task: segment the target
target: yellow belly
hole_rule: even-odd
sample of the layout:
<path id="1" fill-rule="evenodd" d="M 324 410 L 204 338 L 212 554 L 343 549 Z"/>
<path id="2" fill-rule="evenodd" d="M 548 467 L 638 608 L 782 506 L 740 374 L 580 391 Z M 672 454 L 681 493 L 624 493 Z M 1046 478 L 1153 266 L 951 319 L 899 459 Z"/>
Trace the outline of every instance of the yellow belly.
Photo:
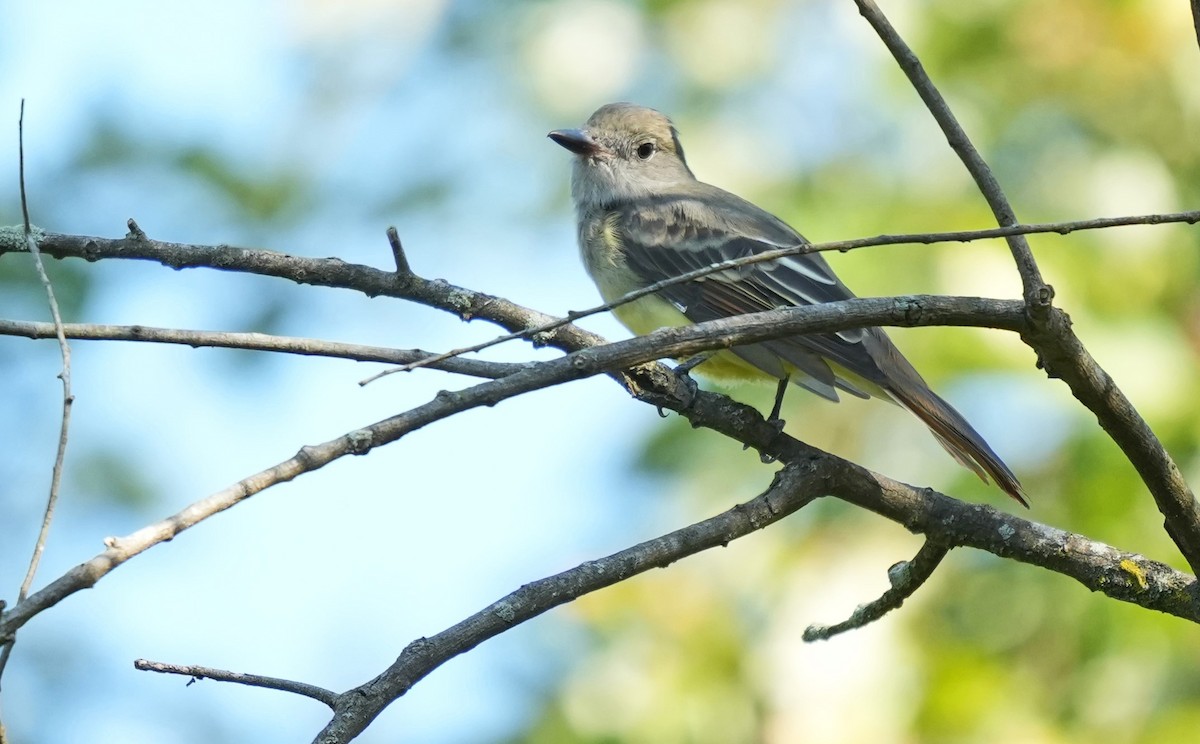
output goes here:
<path id="1" fill-rule="evenodd" d="M 614 314 L 623 325 L 636 335 L 645 335 L 661 328 L 686 326 L 693 324 L 685 315 L 667 301 L 652 295 L 614 309 Z M 762 381 L 775 379 L 727 350 L 719 350 L 708 359 L 696 367 L 696 371 L 711 379 L 728 382 L 735 381 Z"/>

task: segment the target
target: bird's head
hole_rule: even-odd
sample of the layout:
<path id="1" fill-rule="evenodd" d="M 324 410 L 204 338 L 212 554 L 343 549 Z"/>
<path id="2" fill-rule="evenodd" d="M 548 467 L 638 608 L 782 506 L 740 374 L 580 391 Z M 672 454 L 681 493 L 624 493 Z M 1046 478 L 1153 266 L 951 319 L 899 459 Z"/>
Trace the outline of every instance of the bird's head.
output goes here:
<path id="1" fill-rule="evenodd" d="M 670 191 L 674 187 L 695 180 L 686 163 L 676 130 L 669 118 L 656 110 L 629 103 L 610 103 L 596 110 L 582 128 L 555 130 L 547 134 L 551 139 L 576 155 L 572 178 L 572 195 L 578 209 L 586 209 Z"/>

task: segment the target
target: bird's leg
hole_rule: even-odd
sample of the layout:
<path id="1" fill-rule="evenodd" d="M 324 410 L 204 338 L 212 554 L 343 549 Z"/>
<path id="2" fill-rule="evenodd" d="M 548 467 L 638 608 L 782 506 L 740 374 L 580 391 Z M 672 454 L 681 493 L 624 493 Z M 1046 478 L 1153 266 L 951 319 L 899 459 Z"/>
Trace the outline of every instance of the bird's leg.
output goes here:
<path id="1" fill-rule="evenodd" d="M 790 375 L 779 379 L 774 403 L 767 421 L 777 426 L 781 431 L 784 423 L 780 417 L 781 409 L 784 397 L 786 393 L 790 379 Z"/>
<path id="2" fill-rule="evenodd" d="M 779 380 L 773 406 L 766 422 L 778 431 L 782 433 L 785 423 L 780 416 L 783 401 L 790 380 L 790 376 L 785 376 Z M 760 453 L 760 459 L 763 463 L 768 464 L 774 462 L 777 458 L 772 455 L 765 453 Z M 745 445 L 743 449 L 747 449 L 750 445 Z"/>
<path id="3" fill-rule="evenodd" d="M 710 351 L 701 353 L 690 357 L 677 365 L 674 369 L 676 375 L 682 377 L 687 377 L 693 369 L 709 359 L 713 356 L 715 352 Z"/>

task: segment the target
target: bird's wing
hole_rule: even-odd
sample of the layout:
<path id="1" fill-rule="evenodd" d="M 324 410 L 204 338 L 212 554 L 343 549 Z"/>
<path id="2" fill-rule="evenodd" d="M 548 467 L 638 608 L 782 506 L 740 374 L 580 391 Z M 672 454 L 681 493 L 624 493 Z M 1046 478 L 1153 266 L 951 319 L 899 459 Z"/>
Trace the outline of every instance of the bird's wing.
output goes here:
<path id="1" fill-rule="evenodd" d="M 659 197 L 614 207 L 626 265 L 649 284 L 721 262 L 805 243 L 805 239 L 777 218 L 747 202 L 712 186 L 698 193 Z M 809 305 L 852 298 L 853 294 L 841 283 L 821 256 L 807 253 L 721 271 L 689 283 L 667 287 L 658 292 L 694 323 L 783 307 Z M 861 380 L 881 386 L 888 378 L 870 351 L 880 343 L 892 345 L 878 329 L 854 329 L 837 333 L 805 335 L 734 348 L 733 352 L 771 376 L 781 377 L 789 365 L 810 377 L 796 382 L 825 397 L 837 400 L 836 387 L 861 397 L 868 397 Z"/>

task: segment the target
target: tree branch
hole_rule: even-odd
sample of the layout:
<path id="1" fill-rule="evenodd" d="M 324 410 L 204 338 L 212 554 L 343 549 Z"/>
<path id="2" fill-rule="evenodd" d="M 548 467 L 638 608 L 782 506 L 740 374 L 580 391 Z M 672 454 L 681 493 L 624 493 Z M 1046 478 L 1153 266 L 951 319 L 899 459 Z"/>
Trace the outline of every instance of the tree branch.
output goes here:
<path id="1" fill-rule="evenodd" d="M 1193 18 L 1193 22 L 1198 44 L 1200 44 L 1200 0 L 1191 0 L 1191 9 Z"/>
<path id="2" fill-rule="evenodd" d="M 859 299 L 804 308 L 792 308 L 663 331 L 537 364 L 507 377 L 453 393 L 446 392 L 428 404 L 320 446 L 306 448 L 294 458 L 192 505 L 172 518 L 110 543 L 108 550 L 74 570 L 5 614 L 0 624 L 0 637 L 15 630 L 40 610 L 89 585 L 133 555 L 272 484 L 286 480 L 346 454 L 361 453 L 419 427 L 469 407 L 489 405 L 521 392 L 666 356 L 685 356 L 710 349 L 800 333 L 827 332 L 864 325 L 985 325 L 1030 334 L 1023 302 L 970 298 L 906 297 Z M 950 545 L 968 545 L 1059 571 L 1116 598 L 1193 619 L 1193 580 L 1166 566 L 1066 533 L 904 486 L 858 469 L 829 480 L 831 492 Z M 663 365 L 648 365 L 631 370 L 641 400 L 683 413 L 696 426 L 706 426 L 787 462 L 810 468 L 829 456 L 781 433 L 752 409 L 711 393 L 691 391 Z M 288 259 L 277 254 L 220 247 L 190 254 L 222 268 L 281 276 L 297 281 L 405 297 L 410 290 L 395 284 L 389 272 L 322 259 Z M 497 298 L 413 276 L 410 286 L 417 300 L 470 317 L 482 317 L 515 330 L 549 317 Z M 140 251 L 166 263 L 185 259 L 187 247 L 155 245 L 137 247 L 134 237 L 107 244 L 124 258 Z M 558 348 L 585 347 L 598 338 L 567 324 L 546 339 Z M 1137 592 L 1116 580 L 1136 583 Z"/>
<path id="3" fill-rule="evenodd" d="M 948 142 L 973 178 L 1000 225 L 1009 226 L 1019 224 L 1015 214 L 994 174 L 976 149 L 930 78 L 915 54 L 899 35 L 873 0 L 854 0 L 862 15 L 874 29 L 893 56 L 942 130 Z M 1006 238 L 1022 280 L 1025 300 L 1031 312 L 1039 312 L 1041 308 L 1048 308 L 1053 297 L 1053 291 L 1043 280 L 1027 241 L 1020 235 L 1013 235 Z"/>
<path id="4" fill-rule="evenodd" d="M 884 235 L 795 246 L 718 263 L 655 284 L 614 301 L 578 311 L 569 311 L 564 318 L 547 315 L 493 296 L 449 284 L 443 280 L 425 280 L 411 273 L 388 272 L 335 259 L 319 259 L 292 256 L 272 251 L 163 242 L 148 239 L 138 228 L 122 239 L 47 233 L 35 228 L 43 252 L 58 259 L 81 258 L 90 261 L 118 258 L 154 261 L 175 269 L 202 267 L 277 277 L 298 283 L 355 290 L 371 297 L 382 295 L 409 300 L 455 314 L 467 321 L 478 317 L 506 328 L 512 333 L 475 346 L 433 355 L 413 368 L 516 339 L 530 338 L 538 345 L 550 345 L 570 352 L 603 341 L 598 337 L 570 324 L 575 320 L 604 312 L 655 292 L 722 271 L 802 253 L 851 250 L 886 245 L 964 242 L 1036 233 L 1068 234 L 1072 232 L 1126 226 L 1200 222 L 1200 211 L 1111 217 L 961 231 Z M 0 253 L 27 250 L 23 241 L 9 236 L 9 228 L 0 228 Z"/>
<path id="5" fill-rule="evenodd" d="M 533 364 L 522 371 L 459 391 L 442 391 L 430 402 L 326 442 L 302 448 L 295 456 L 246 478 L 126 537 L 106 539 L 107 550 L 71 570 L 0 616 L 0 641 L 9 637 L 34 616 L 80 590 L 90 588 L 123 562 L 265 489 L 314 470 L 346 455 L 361 455 L 434 422 L 469 409 L 494 405 L 511 397 L 572 380 L 625 369 L 662 356 L 688 356 L 705 350 L 808 332 L 830 332 L 863 325 L 992 324 L 1018 331 L 1024 318 L 1020 303 L 968 298 L 916 297 L 900 298 L 864 298 L 801 308 L 789 308 L 661 331 L 623 341 L 585 349 L 565 357 Z M 654 403 L 677 411 L 699 395 L 683 389 L 682 383 L 661 364 L 641 372 L 657 381 L 653 390 L 670 391 L 671 401 Z"/>
<path id="6" fill-rule="evenodd" d="M 1050 313 L 1053 289 L 1043 281 L 1027 242 L 1019 235 L 1007 239 L 1023 283 L 1025 300 L 1031 320 L 1030 332 L 1022 337 L 1037 351 L 1050 376 L 1058 376 L 1068 384 L 1076 398 L 1089 407 L 1133 463 L 1148 486 L 1164 519 L 1164 527 L 1194 571 L 1200 573 L 1200 506 L 1165 449 L 1128 400 L 1075 337 L 1066 315 Z M 906 45 L 873 0 L 854 0 L 860 11 L 892 53 L 974 179 L 1001 226 L 1017 224 L 1016 215 L 987 164 L 978 153 L 911 49 Z"/>
<path id="7" fill-rule="evenodd" d="M 829 251 L 843 252 L 866 247 L 906 244 L 930 244 L 948 242 L 968 242 L 1036 233 L 1053 233 L 1065 235 L 1071 232 L 1134 225 L 1178 223 L 1195 224 L 1200 221 L 1200 210 L 1180 213 L 1158 214 L 1094 219 L 1068 222 L 1019 225 L 978 230 L 888 235 L 800 245 L 766 251 L 723 261 L 659 281 L 630 292 L 615 300 L 581 310 L 568 312 L 565 317 L 469 346 L 458 348 L 409 363 L 397 369 L 383 371 L 364 381 L 364 385 L 392 373 L 408 371 L 514 340 L 532 337 L 539 333 L 544 333 L 586 317 L 609 311 L 667 288 L 698 280 L 715 273 L 780 259 L 788 256 Z"/>
<path id="8" fill-rule="evenodd" d="M 1040 364 L 1050 377 L 1062 378 L 1076 398 L 1095 414 L 1100 424 L 1131 462 L 1148 488 L 1164 520 L 1164 527 L 1194 572 L 1200 574 L 1200 506 L 1176 465 L 1152 430 L 1112 379 L 1096 362 L 1071 329 L 1070 317 L 1059 311 L 1049 314 L 1045 323 L 1031 324 L 1022 333 L 1023 340 L 1038 352 Z"/>
<path id="9" fill-rule="evenodd" d="M 252 350 L 347 359 L 356 361 L 404 364 L 431 356 L 430 352 L 353 344 L 299 337 L 278 336 L 253 332 L 246 333 L 205 331 L 163 328 L 139 325 L 63 324 L 62 329 L 68 339 L 126 341 L 184 345 L 196 348 L 209 347 Z M 503 377 L 525 368 L 527 364 L 464 359 L 454 359 L 430 364 L 431 368 L 469 376 L 492 379 Z M 52 323 L 0 320 L 0 334 L 36 339 L 53 338 L 58 331 Z"/>
<path id="10" fill-rule="evenodd" d="M 889 568 L 888 575 L 892 587 L 879 598 L 858 607 L 847 620 L 831 625 L 812 624 L 803 632 L 803 639 L 807 642 L 829 639 L 836 635 L 862 627 L 881 618 L 893 610 L 897 609 L 927 581 L 949 551 L 948 547 L 927 539 L 917 554 L 911 561 L 902 561 Z"/>
<path id="11" fill-rule="evenodd" d="M 678 560 L 730 542 L 765 527 L 797 511 L 819 495 L 799 468 L 781 470 L 765 493 L 713 517 L 552 576 L 525 585 L 446 630 L 410 643 L 388 669 L 367 683 L 339 695 L 333 719 L 313 741 L 325 743 L 347 742 L 363 731 L 378 714 L 436 668 L 485 641 L 551 609 L 654 568 L 663 568 Z"/>
<path id="12" fill-rule="evenodd" d="M 313 258 L 263 250 L 240 248 L 224 245 L 208 246 L 152 240 L 131 232 L 123 238 L 115 239 L 44 232 L 40 234 L 39 247 L 44 254 L 57 258 L 82 258 L 89 261 L 108 259 L 128 259 L 152 261 L 174 269 L 205 268 L 281 278 L 298 284 L 354 290 L 370 297 L 385 296 L 407 300 L 448 312 L 465 320 L 484 319 L 514 331 L 543 324 L 556 318 L 516 304 L 502 298 L 456 286 L 440 279 L 430 280 L 413 275 L 407 276 L 333 258 Z M 539 343 L 572 350 L 603 342 L 601 337 L 572 326 L 565 326 L 538 336 Z M 23 245 L 15 245 L 0 233 L 0 253 L 25 250 Z"/>
<path id="13" fill-rule="evenodd" d="M 917 489 L 875 474 L 852 463 L 788 438 L 783 456 L 787 462 L 765 494 L 711 518 L 609 556 L 525 586 L 448 629 L 410 643 L 392 665 L 376 678 L 339 695 L 332 720 L 314 739 L 317 744 L 347 743 L 364 730 L 382 711 L 440 665 L 516 625 L 584 595 L 655 567 L 662 567 L 705 549 L 725 544 L 791 514 L 821 495 L 835 496 L 878 513 L 930 538 L 914 562 L 913 574 L 902 583 L 910 593 L 925 579 L 949 547 L 975 547 L 1009 558 L 1054 570 L 1110 597 L 1200 622 L 1200 595 L 1195 578 L 1137 554 L 1127 553 L 1083 537 L 981 506 L 966 504 L 929 489 Z M 719 421 L 722 428 L 739 417 L 726 408 L 740 404 L 702 392 L 697 420 Z M 776 439 L 772 426 L 754 413 L 756 434 Z"/>
<path id="14" fill-rule="evenodd" d="M 29 216 L 24 170 L 24 151 L 23 128 L 25 102 L 22 98 L 18 125 L 19 159 L 19 187 L 23 220 L 23 233 L 24 243 L 32 258 L 37 274 L 46 294 L 62 361 L 62 367 L 58 376 L 62 382 L 63 396 L 60 431 L 48 494 L 42 520 L 26 573 L 19 588 L 17 598 L 18 604 L 28 596 L 43 554 L 53 520 L 60 491 L 62 474 L 69 437 L 71 415 L 74 399 L 71 384 L 71 352 L 64 333 L 61 315 L 52 285 L 45 268 Z M 15 639 L 8 633 L 0 650 L 0 676 L 2 676 L 10 657 Z"/>
<path id="15" fill-rule="evenodd" d="M 241 673 L 207 667 L 190 665 L 178 665 L 139 659 L 134 662 L 134 669 L 193 677 L 187 684 L 203 679 L 210 679 L 293 693 L 319 701 L 332 709 L 336 703 L 338 695 L 327 689 L 301 682 L 265 676 Z"/>

